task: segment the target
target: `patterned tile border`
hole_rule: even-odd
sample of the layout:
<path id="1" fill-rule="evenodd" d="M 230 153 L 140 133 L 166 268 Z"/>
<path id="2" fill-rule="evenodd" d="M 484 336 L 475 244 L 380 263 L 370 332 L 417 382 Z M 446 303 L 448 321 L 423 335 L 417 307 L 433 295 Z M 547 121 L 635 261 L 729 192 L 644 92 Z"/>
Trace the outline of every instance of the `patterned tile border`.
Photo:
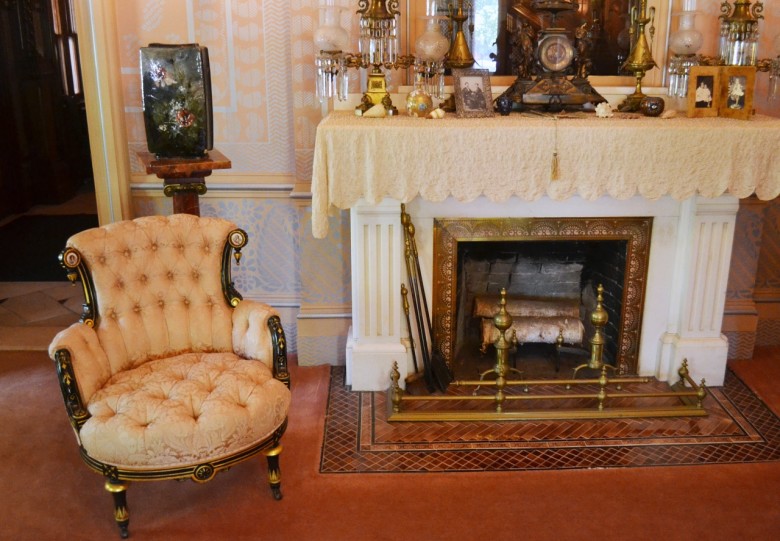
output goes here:
<path id="1" fill-rule="evenodd" d="M 334 367 L 331 371 L 330 389 L 320 467 L 320 473 L 371 473 L 534 470 L 658 466 L 760 462 L 780 460 L 780 419 L 732 372 L 728 370 L 724 387 L 713 389 L 705 404 L 710 415 L 704 418 L 630 419 L 579 421 L 532 421 L 481 423 L 386 423 L 385 393 L 352 392 L 344 387 L 344 367 Z"/>

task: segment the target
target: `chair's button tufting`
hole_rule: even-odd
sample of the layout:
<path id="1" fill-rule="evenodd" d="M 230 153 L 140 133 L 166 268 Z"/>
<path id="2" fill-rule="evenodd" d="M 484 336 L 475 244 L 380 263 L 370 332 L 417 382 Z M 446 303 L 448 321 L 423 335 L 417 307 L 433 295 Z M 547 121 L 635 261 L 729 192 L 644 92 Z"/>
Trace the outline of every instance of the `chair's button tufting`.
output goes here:
<path id="1" fill-rule="evenodd" d="M 192 272 L 192 276 L 193 280 L 199 280 L 200 276 L 200 274 L 198 270 L 193 270 Z"/>
<path id="2" fill-rule="evenodd" d="M 135 304 L 133 308 L 134 313 L 136 313 L 137 314 L 141 312 L 141 307 L 139 304 Z"/>
<path id="3" fill-rule="evenodd" d="M 153 242 L 150 247 L 152 251 L 157 251 L 158 247 L 158 244 L 155 242 Z"/>
<path id="4" fill-rule="evenodd" d="M 98 263 L 103 264 L 107 263 L 106 262 L 106 256 L 103 254 L 99 254 L 96 259 Z"/>
<path id="5" fill-rule="evenodd" d="M 157 304 L 160 308 L 164 308 L 165 306 L 165 301 L 163 299 L 159 299 Z"/>
<path id="6" fill-rule="evenodd" d="M 182 302 L 185 306 L 189 306 L 190 302 L 190 300 L 186 297 L 184 297 Z"/>
<path id="7" fill-rule="evenodd" d="M 171 270 L 170 270 L 166 273 L 166 276 L 169 280 L 173 280 L 174 278 L 174 272 Z"/>
<path id="8" fill-rule="evenodd" d="M 129 248 L 125 248 L 122 252 L 123 256 L 127 258 L 130 258 L 131 256 L 131 252 Z"/>
<path id="9" fill-rule="evenodd" d="M 141 274 L 139 277 L 139 282 L 143 284 L 146 284 L 148 280 L 148 278 L 145 274 Z"/>
<path id="10" fill-rule="evenodd" d="M 123 290 L 124 288 L 124 283 L 122 279 L 117 279 L 115 283 L 114 287 L 119 290 Z"/>

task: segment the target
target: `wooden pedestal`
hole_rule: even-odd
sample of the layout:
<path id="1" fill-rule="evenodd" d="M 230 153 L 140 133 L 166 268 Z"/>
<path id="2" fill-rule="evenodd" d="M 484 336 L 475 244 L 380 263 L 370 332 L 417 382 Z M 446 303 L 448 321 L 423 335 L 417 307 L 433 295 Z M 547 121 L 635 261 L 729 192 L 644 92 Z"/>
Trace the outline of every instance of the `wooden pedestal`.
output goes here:
<path id="1" fill-rule="evenodd" d="M 140 152 L 139 156 L 144 164 L 148 174 L 154 174 L 163 181 L 164 194 L 169 197 L 173 197 L 173 212 L 200 215 L 199 202 L 199 196 L 207 192 L 205 177 L 209 176 L 214 169 L 228 169 L 233 165 L 219 150 L 211 150 L 207 155 L 201 158 L 156 158 L 153 154 L 146 152 Z"/>

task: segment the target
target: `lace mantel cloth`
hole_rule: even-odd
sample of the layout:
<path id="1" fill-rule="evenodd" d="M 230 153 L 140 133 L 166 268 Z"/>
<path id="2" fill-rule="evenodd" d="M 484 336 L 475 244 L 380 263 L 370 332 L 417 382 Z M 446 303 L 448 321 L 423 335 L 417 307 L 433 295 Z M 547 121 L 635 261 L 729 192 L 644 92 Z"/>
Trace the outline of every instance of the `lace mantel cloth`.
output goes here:
<path id="1" fill-rule="evenodd" d="M 754 193 L 764 201 L 780 195 L 780 119 L 755 114 L 749 121 L 721 118 L 689 118 L 682 116 L 666 119 L 635 116 L 603 119 L 583 114 L 561 117 L 517 115 L 460 119 L 451 114 L 440 120 L 420 119 L 402 115 L 384 118 L 360 118 L 349 112 L 333 112 L 319 124 L 316 136 L 312 184 L 312 231 L 315 238 L 324 238 L 328 231 L 328 216 L 336 210 L 350 208 L 362 199 L 372 205 L 387 197 L 407 203 L 417 196 L 436 203 L 450 197 L 465 203 L 483 195 L 497 203 L 513 196 L 530 201 L 546 196 L 557 201 L 578 195 L 589 201 L 607 195 L 622 201 L 638 194 L 650 200 L 668 195 L 680 201 L 697 194 L 714 198 L 727 192 L 741 199 Z M 552 159 L 557 139 L 559 180 L 551 180 Z"/>

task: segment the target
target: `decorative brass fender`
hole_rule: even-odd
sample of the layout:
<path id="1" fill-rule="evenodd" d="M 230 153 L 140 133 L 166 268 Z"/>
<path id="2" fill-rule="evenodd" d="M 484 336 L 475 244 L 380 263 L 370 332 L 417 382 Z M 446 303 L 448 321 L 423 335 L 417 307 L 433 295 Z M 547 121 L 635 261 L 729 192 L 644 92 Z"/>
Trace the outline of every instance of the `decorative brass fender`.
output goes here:
<path id="1" fill-rule="evenodd" d="M 451 382 L 452 386 L 494 386 L 494 394 L 478 395 L 448 394 L 433 396 L 407 396 L 399 384 L 400 373 L 396 362 L 391 373 L 392 384 L 389 390 L 388 421 L 492 421 L 564 419 L 585 419 L 702 416 L 709 415 L 702 405 L 707 392 L 704 380 L 698 385 L 691 379 L 686 359 L 678 372 L 680 379 L 669 392 L 623 392 L 621 385 L 631 383 L 649 383 L 650 377 L 608 377 L 606 368 L 614 368 L 602 362 L 603 340 L 591 340 L 591 361 L 587 366 L 592 365 L 601 372 L 598 378 L 576 379 L 577 369 L 571 379 L 508 380 L 507 376 L 511 370 L 508 364 L 509 352 L 513 345 L 513 338 L 505 336 L 512 323 L 512 317 L 506 310 L 506 290 L 502 290 L 498 313 L 494 318 L 494 324 L 499 331 L 499 337 L 494 344 L 496 351 L 496 363 L 493 369 L 482 376 L 492 373 L 496 376 L 494 380 L 461 380 Z M 403 410 L 403 405 L 414 401 L 438 401 L 442 402 L 491 401 L 496 405 L 492 411 L 474 409 L 462 410 Z M 511 410 L 506 408 L 507 402 L 516 401 L 554 401 L 563 399 L 593 399 L 596 407 L 589 409 L 556 408 Z M 607 406 L 609 400 L 618 398 L 678 398 L 681 404 L 673 406 L 643 406 L 612 408 Z M 580 393 L 531 394 L 531 388 L 543 386 L 563 386 L 568 392 L 573 386 L 598 385 L 598 392 Z M 601 329 L 606 324 L 599 296 L 599 301 L 591 319 L 596 329 L 596 336 L 602 336 Z M 510 386 L 520 386 L 524 392 L 520 394 L 506 394 L 505 389 Z M 615 387 L 615 392 L 609 391 L 610 387 Z"/>

